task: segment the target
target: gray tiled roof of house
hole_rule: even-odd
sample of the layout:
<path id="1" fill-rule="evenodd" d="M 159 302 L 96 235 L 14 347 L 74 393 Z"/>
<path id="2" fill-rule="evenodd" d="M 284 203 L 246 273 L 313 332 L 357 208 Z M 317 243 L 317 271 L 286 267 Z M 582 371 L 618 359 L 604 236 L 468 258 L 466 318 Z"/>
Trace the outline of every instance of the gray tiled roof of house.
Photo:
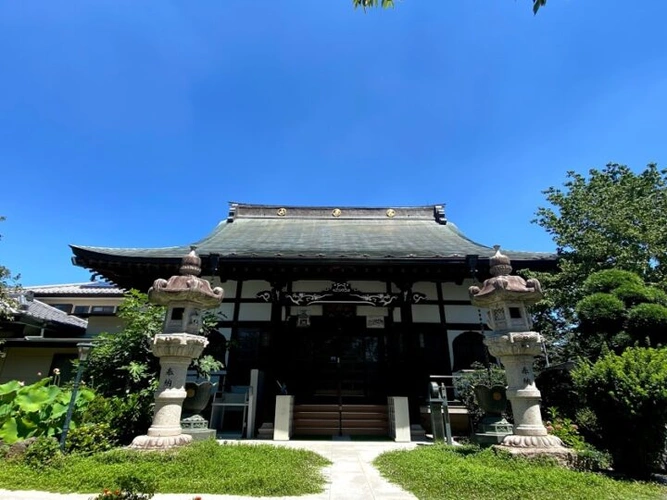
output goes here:
<path id="1" fill-rule="evenodd" d="M 495 248 L 477 243 L 467 237 L 453 224 L 445 219 L 443 206 L 366 208 L 346 207 L 289 207 L 270 205 L 231 204 L 230 215 L 227 220 L 222 222 L 207 236 L 194 244 L 201 256 L 217 254 L 222 258 L 293 258 L 373 260 L 405 260 L 462 258 L 470 254 L 488 258 L 494 254 Z M 111 257 L 158 259 L 179 258 L 190 249 L 188 245 L 158 248 L 111 248 L 80 246 L 72 245 L 73 251 L 81 250 Z M 503 250 L 513 260 L 555 260 L 554 254 Z"/>
<path id="2" fill-rule="evenodd" d="M 58 323 L 64 325 L 77 327 L 85 330 L 87 327 L 87 321 L 78 317 L 69 315 L 62 311 L 33 298 L 30 292 L 23 292 L 16 299 L 18 303 L 18 307 L 17 314 L 23 314 L 38 320 Z"/>
<path id="3" fill-rule="evenodd" d="M 24 290 L 32 292 L 35 296 L 75 296 L 79 297 L 84 296 L 115 296 L 122 297 L 124 293 L 123 289 L 108 283 L 96 281 L 91 282 L 63 284 L 29 286 L 23 287 Z"/>

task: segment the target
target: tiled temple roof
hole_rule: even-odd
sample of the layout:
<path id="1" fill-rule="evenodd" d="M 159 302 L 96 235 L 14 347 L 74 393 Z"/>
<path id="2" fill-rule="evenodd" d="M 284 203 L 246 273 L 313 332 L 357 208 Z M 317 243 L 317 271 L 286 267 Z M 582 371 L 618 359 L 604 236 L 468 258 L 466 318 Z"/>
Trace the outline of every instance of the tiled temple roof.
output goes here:
<path id="1" fill-rule="evenodd" d="M 386 265 L 439 264 L 461 266 L 468 255 L 476 255 L 481 263 L 486 262 L 495 252 L 493 247 L 480 244 L 468 238 L 453 224 L 445 219 L 444 206 L 396 207 L 369 208 L 361 207 L 301 207 L 231 203 L 228 218 L 220 223 L 209 235 L 193 244 L 209 269 L 240 262 L 250 263 L 285 262 L 295 265 L 321 262 L 329 265 L 338 262 L 348 265 Z M 72 245 L 74 264 L 87 268 L 122 286 L 136 286 L 129 269 L 146 277 L 141 286 L 149 286 L 149 273 L 164 277 L 168 269 L 175 269 L 181 257 L 189 251 L 191 245 L 156 248 L 115 248 Z M 556 254 L 503 250 L 519 268 L 528 267 L 554 267 L 556 260 Z"/>
<path id="2" fill-rule="evenodd" d="M 234 204 L 229 218 L 221 223 L 207 236 L 194 244 L 199 255 L 217 254 L 221 257 L 343 259 L 367 260 L 434 259 L 461 258 L 472 253 L 486 259 L 494 254 L 494 248 L 477 243 L 468 238 L 453 224 L 445 220 L 441 206 L 398 208 L 340 208 L 340 216 L 332 215 L 336 207 L 290 207 Z M 191 245 L 157 248 L 110 248 L 73 245 L 74 254 L 79 250 L 120 257 L 163 258 L 181 258 Z M 513 260 L 556 259 L 554 254 L 503 250 Z M 387 216 L 387 210 L 394 210 L 393 217 Z"/>

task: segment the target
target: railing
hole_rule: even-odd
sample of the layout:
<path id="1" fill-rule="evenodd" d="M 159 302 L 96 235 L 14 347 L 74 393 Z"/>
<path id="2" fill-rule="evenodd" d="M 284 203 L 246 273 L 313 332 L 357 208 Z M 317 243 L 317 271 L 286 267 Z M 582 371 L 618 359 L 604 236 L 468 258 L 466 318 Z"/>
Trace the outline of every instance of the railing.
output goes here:
<path id="1" fill-rule="evenodd" d="M 456 375 L 430 375 L 428 391 L 429 397 L 429 404 L 433 436 L 434 441 L 446 441 L 448 445 L 452 445 L 453 443 L 449 411 L 449 402 L 457 397 L 453 382 L 458 376 Z M 449 386 L 446 382 L 450 382 Z"/>

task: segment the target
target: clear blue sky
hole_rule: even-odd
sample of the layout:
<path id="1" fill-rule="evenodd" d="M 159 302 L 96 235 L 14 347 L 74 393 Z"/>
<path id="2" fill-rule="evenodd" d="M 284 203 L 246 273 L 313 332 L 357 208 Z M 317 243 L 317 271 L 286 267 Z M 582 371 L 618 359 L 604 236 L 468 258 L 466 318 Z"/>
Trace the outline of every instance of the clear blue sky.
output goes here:
<path id="1" fill-rule="evenodd" d="M 667 2 L 552 0 L 534 17 L 530 0 L 402 0 L 395 9 L 365 13 L 351 9 L 351 0 L 67 1 L 0 1 L 0 164 L 3 184 L 0 213 L 9 219 L 0 225 L 0 262 L 21 274 L 24 285 L 86 281 L 90 274 L 71 265 L 69 243 L 98 246 L 150 247 L 186 244 L 205 236 L 227 213 L 227 201 L 282 204 L 395 206 L 446 203 L 447 217 L 478 242 L 519 250 L 554 251 L 550 236 L 530 222 L 537 207 L 544 204 L 543 188 L 564 183 L 566 170 L 585 171 L 613 160 L 639 170 L 653 160 L 667 168 Z"/>

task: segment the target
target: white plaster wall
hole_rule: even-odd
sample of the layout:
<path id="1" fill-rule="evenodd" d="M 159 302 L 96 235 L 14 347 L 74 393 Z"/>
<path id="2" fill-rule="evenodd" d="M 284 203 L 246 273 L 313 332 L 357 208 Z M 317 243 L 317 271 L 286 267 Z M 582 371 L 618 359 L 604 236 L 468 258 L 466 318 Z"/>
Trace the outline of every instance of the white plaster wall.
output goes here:
<path id="1" fill-rule="evenodd" d="M 393 317 L 393 321 L 396 323 L 400 323 L 401 321 L 401 312 L 399 308 L 395 308 L 394 310 Z"/>
<path id="2" fill-rule="evenodd" d="M 364 306 L 357 306 L 357 316 L 388 316 L 388 308 L 384 307 Z"/>
<path id="3" fill-rule="evenodd" d="M 293 282 L 292 287 L 292 292 L 317 292 L 325 290 L 331 287 L 333 281 L 311 280 L 301 280 Z"/>
<path id="4" fill-rule="evenodd" d="M 386 293 L 386 283 L 379 281 L 350 281 L 349 283 L 352 289 L 356 289 L 363 292 L 376 293 Z"/>
<path id="5" fill-rule="evenodd" d="M 223 303 L 225 300 L 233 300 L 236 296 L 237 282 L 233 280 L 229 280 L 231 281 L 227 281 L 215 286 L 221 286 L 224 291 Z"/>
<path id="6" fill-rule="evenodd" d="M 240 303 L 239 317 L 239 321 L 269 321 L 271 317 L 271 304 L 253 303 Z"/>
<path id="7" fill-rule="evenodd" d="M 435 283 L 429 282 L 416 282 L 412 288 L 413 292 L 417 292 L 422 293 L 426 295 L 427 300 L 437 300 L 437 288 Z"/>
<path id="8" fill-rule="evenodd" d="M 220 306 L 213 311 L 214 313 L 222 316 L 222 320 L 230 321 L 233 320 L 234 314 L 234 304 L 230 302 L 226 302 L 223 298 L 223 301 Z"/>
<path id="9" fill-rule="evenodd" d="M 41 297 L 37 299 L 42 302 L 50 305 L 55 304 L 64 304 L 82 305 L 117 306 L 122 302 L 122 298 L 104 297 L 87 297 L 65 296 L 63 297 Z"/>
<path id="10" fill-rule="evenodd" d="M 256 298 L 257 293 L 267 290 L 271 290 L 271 285 L 269 282 L 262 280 L 251 280 L 243 282 L 242 291 L 242 298 Z"/>
<path id="11" fill-rule="evenodd" d="M 474 284 L 472 280 L 464 280 L 461 286 L 454 283 L 448 282 L 442 284 L 443 292 L 443 296 L 444 300 L 469 300 L 468 288 Z"/>
<path id="12" fill-rule="evenodd" d="M 320 305 L 314 304 L 316 305 L 304 306 L 291 306 L 290 311 L 290 316 L 298 316 L 303 310 L 310 316 L 322 316 L 323 312 L 323 307 Z"/>
<path id="13" fill-rule="evenodd" d="M 423 305 L 417 304 L 412 306 L 413 322 L 418 323 L 440 323 L 441 319 L 440 320 L 439 306 L 435 305 Z"/>
<path id="14" fill-rule="evenodd" d="M 33 383 L 47 376 L 53 359 L 53 355 L 59 353 L 65 353 L 69 354 L 77 352 L 76 348 L 6 348 L 7 355 L 0 374 L 0 383 L 4 383 L 11 380 L 16 380 L 23 381 L 27 384 Z M 38 376 L 39 372 L 43 376 Z"/>
<path id="15" fill-rule="evenodd" d="M 446 305 L 445 308 L 446 321 L 449 323 L 468 323 L 479 324 L 479 320 L 478 309 L 472 305 L 468 306 Z M 482 318 L 485 319 L 485 314 L 482 310 Z"/>

